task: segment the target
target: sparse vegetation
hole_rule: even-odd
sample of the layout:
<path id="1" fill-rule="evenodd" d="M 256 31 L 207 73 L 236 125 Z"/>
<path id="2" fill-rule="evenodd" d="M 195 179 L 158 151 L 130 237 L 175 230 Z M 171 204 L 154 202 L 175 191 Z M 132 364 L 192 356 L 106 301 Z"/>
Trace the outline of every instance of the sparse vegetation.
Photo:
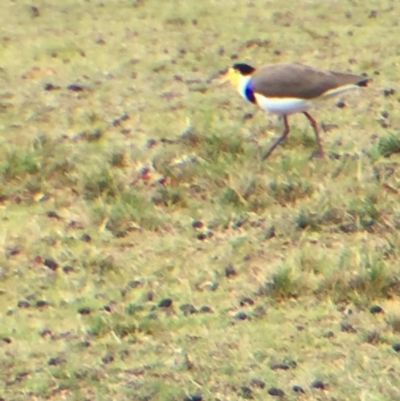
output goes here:
<path id="1" fill-rule="evenodd" d="M 397 28 L 400 4 L 394 0 L 354 2 L 208 1 L 112 0 L 2 1 L 1 10 L 0 57 L 0 240 L 0 400 L 93 400 L 182 401 L 255 399 L 354 400 L 400 400 L 400 379 L 393 372 L 400 370 L 400 280 L 399 276 L 400 180 L 400 115 L 398 111 L 399 51 Z M 220 81 L 220 73 L 236 59 L 256 64 L 298 61 L 319 67 L 365 73 L 374 79 L 362 94 L 348 93 L 343 103 L 328 102 L 314 111 L 323 125 L 323 142 L 329 156 L 324 160 L 311 158 L 315 145 L 313 133 L 302 116 L 291 117 L 291 135 L 267 161 L 261 159 L 273 138 L 281 133 L 281 121 L 256 110 Z"/>

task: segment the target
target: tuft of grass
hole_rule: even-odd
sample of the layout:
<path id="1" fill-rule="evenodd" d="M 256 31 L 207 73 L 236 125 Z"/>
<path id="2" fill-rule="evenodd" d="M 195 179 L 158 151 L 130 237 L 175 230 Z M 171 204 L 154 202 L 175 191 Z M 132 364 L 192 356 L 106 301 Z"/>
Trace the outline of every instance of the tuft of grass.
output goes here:
<path id="1" fill-rule="evenodd" d="M 390 133 L 381 137 L 379 140 L 378 145 L 378 149 L 381 155 L 386 158 L 391 156 L 394 154 L 400 153 L 400 137 L 399 133 Z"/>
<path id="2" fill-rule="evenodd" d="M 120 192 L 121 189 L 117 180 L 116 177 L 111 170 L 107 168 L 103 168 L 102 170 L 98 171 L 94 171 L 86 175 L 82 181 L 82 195 L 84 199 L 91 201 L 101 197 L 103 199 L 107 202 L 109 202 L 113 199 L 115 199 Z"/>
<path id="3" fill-rule="evenodd" d="M 268 295 L 280 300 L 285 299 L 292 298 L 296 298 L 299 294 L 304 293 L 304 287 L 292 268 L 288 266 L 282 265 L 272 274 L 271 278 L 265 285 L 265 289 Z"/>
<path id="4" fill-rule="evenodd" d="M 284 204 L 290 202 L 294 202 L 302 198 L 307 197 L 312 195 L 313 191 L 312 185 L 306 180 L 297 180 L 282 182 L 277 182 L 276 180 L 272 180 L 269 184 L 269 194 L 276 199 L 279 203 Z"/>
<path id="5" fill-rule="evenodd" d="M 354 266 L 354 253 L 349 251 L 341 253 L 338 268 L 330 272 L 322 281 L 317 292 L 331 291 L 336 301 L 341 302 L 350 300 L 354 302 L 365 306 L 374 299 L 381 298 L 389 298 L 393 294 L 397 281 L 396 277 L 387 262 L 384 261 L 380 252 L 374 253 L 365 249 L 362 253 L 356 255 L 357 264 Z M 354 267 L 351 270 L 348 269 L 349 264 Z"/>
<path id="6" fill-rule="evenodd" d="M 312 230 L 317 230 L 319 226 L 320 222 L 318 215 L 309 212 L 304 210 L 300 210 L 296 218 L 296 225 L 297 229 L 302 230 L 309 228 Z"/>
<path id="7" fill-rule="evenodd" d="M 397 312 L 393 312 L 395 313 L 390 313 L 385 319 L 392 332 L 397 334 L 400 333 L 400 314 Z"/>
<path id="8" fill-rule="evenodd" d="M 205 160 L 209 160 L 211 163 L 217 161 L 222 158 L 227 163 L 231 162 L 244 153 L 244 148 L 243 139 L 238 135 L 228 134 L 230 135 L 223 135 L 214 133 L 202 138 L 202 156 Z"/>
<path id="9" fill-rule="evenodd" d="M 14 150 L 6 154 L 6 157 L 2 165 L 1 171 L 3 179 L 7 180 L 17 179 L 26 174 L 31 175 L 38 173 L 40 170 L 40 161 L 38 158 L 37 152 L 33 149 L 28 149 L 24 151 L 19 150 L 19 151 Z"/>

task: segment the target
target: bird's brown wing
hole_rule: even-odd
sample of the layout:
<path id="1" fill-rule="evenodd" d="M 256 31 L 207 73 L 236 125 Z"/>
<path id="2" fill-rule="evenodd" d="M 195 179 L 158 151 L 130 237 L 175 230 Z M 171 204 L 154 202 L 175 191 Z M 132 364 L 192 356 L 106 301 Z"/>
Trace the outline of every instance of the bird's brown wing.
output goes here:
<path id="1" fill-rule="evenodd" d="M 352 85 L 365 86 L 367 81 L 365 77 L 348 73 L 344 73 L 331 71 L 324 71 L 300 64 L 280 64 L 263 67 L 255 72 L 251 80 L 250 87 L 253 92 L 269 97 L 289 97 L 309 99 L 316 98 L 331 90 L 347 85 Z"/>

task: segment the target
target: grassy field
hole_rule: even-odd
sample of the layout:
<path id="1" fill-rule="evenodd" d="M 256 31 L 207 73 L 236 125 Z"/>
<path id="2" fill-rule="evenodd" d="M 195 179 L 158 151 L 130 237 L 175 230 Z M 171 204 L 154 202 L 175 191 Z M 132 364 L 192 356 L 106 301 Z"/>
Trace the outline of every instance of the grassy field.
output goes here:
<path id="1" fill-rule="evenodd" d="M 399 2 L 395 0 L 368 1 L 188 0 L 2 0 L 0 23 L 0 242 L 0 400 L 49 400 L 222 401 L 248 399 L 382 401 L 400 399 L 400 234 L 400 122 L 398 82 L 400 74 Z M 313 132 L 303 115 L 292 116 L 290 138 L 265 162 L 260 156 L 282 129 L 280 120 L 256 110 L 228 85 L 221 85 L 220 74 L 234 60 L 256 65 L 297 61 L 315 66 L 367 74 L 372 80 L 369 88 L 343 96 L 346 107 L 336 107 L 336 99 L 319 106 L 312 114 L 324 126 L 323 143 L 329 158 L 309 160 L 316 146 Z"/>

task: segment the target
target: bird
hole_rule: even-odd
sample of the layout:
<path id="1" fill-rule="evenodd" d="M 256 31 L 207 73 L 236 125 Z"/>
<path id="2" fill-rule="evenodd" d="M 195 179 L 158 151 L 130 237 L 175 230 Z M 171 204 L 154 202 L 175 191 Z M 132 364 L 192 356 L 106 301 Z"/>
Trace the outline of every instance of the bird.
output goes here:
<path id="1" fill-rule="evenodd" d="M 311 125 L 315 135 L 317 146 L 316 156 L 323 157 L 324 151 L 321 141 L 317 122 L 308 111 L 316 101 L 333 97 L 349 90 L 367 86 L 369 80 L 366 76 L 349 73 L 318 69 L 307 65 L 295 62 L 281 64 L 267 65 L 257 69 L 246 63 L 236 63 L 227 69 L 225 76 L 244 99 L 256 105 L 263 110 L 283 117 L 284 130 L 281 136 L 275 141 L 267 152 L 262 156 L 262 160 L 267 159 L 278 146 L 282 142 L 286 139 L 290 131 L 288 116 L 297 113 L 303 113 Z"/>

